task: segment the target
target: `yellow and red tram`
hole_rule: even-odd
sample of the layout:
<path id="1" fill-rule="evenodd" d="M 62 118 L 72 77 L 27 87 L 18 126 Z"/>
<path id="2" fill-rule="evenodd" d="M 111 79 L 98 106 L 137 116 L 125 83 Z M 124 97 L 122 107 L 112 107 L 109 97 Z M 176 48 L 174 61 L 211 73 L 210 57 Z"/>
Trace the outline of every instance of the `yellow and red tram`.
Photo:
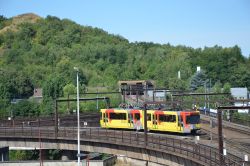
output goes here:
<path id="1" fill-rule="evenodd" d="M 159 131 L 163 131 L 181 133 L 194 133 L 200 129 L 200 115 L 199 111 L 174 111 L 152 110 L 147 110 L 147 124 L 148 130 Z M 100 121 L 100 126 L 103 128 L 108 128 L 129 129 L 134 129 L 139 130 L 144 129 L 144 114 L 143 110 L 137 109 L 100 109 L 101 116 Z"/>

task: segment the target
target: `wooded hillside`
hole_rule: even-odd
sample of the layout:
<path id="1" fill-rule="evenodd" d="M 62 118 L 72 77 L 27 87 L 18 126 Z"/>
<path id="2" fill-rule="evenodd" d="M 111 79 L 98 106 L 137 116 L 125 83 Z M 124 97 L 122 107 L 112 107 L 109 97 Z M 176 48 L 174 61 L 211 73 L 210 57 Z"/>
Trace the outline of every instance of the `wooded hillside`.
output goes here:
<path id="1" fill-rule="evenodd" d="M 110 34 L 102 29 L 86 26 L 82 26 L 68 19 L 60 19 L 53 16 L 49 16 L 42 18 L 33 14 L 25 14 L 12 18 L 7 18 L 0 16 L 0 98 L 3 101 L 9 101 L 14 98 L 29 98 L 33 93 L 34 87 L 42 87 L 44 90 L 44 96 L 46 100 L 52 99 L 59 96 L 63 96 L 65 86 L 72 87 L 75 83 L 76 75 L 73 67 L 78 66 L 80 70 L 80 80 L 82 87 L 87 86 L 105 86 L 111 89 L 117 88 L 117 80 L 150 79 L 156 81 L 158 87 L 163 87 L 174 89 L 196 90 L 202 85 L 192 88 L 191 83 L 195 76 L 196 66 L 201 66 L 204 72 L 203 82 L 207 79 L 211 79 L 213 87 L 217 83 L 222 87 L 226 84 L 235 87 L 246 87 L 250 88 L 250 59 L 243 56 L 239 47 L 235 46 L 229 48 L 225 48 L 218 46 L 195 49 L 190 47 L 182 46 L 173 46 L 170 44 L 162 44 L 143 42 L 138 42 L 132 43 L 122 36 Z M 177 79 L 177 72 L 181 70 L 181 79 Z"/>

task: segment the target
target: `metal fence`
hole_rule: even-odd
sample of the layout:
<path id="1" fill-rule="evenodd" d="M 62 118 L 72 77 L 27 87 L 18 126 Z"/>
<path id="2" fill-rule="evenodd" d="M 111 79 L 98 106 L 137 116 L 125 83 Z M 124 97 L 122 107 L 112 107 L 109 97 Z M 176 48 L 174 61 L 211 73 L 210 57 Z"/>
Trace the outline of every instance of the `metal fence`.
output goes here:
<path id="1" fill-rule="evenodd" d="M 240 166 L 243 164 L 240 158 L 236 156 L 228 154 L 227 156 L 221 156 L 216 149 L 206 146 L 200 144 L 196 144 L 192 142 L 186 140 L 182 140 L 178 139 L 165 137 L 160 135 L 148 134 L 146 140 L 144 134 L 139 132 L 132 131 L 118 130 L 112 130 L 97 128 L 81 128 L 81 140 L 86 141 L 93 141 L 111 144 L 136 147 L 143 148 L 160 152 L 164 152 L 183 157 L 190 160 L 198 161 L 207 165 L 215 166 L 222 165 L 220 158 L 223 158 L 223 165 L 228 166 Z M 77 127 L 60 127 L 57 134 L 53 127 L 42 128 L 31 126 L 29 127 L 0 127 L 0 137 L 24 138 L 59 139 L 76 140 L 77 136 Z"/>

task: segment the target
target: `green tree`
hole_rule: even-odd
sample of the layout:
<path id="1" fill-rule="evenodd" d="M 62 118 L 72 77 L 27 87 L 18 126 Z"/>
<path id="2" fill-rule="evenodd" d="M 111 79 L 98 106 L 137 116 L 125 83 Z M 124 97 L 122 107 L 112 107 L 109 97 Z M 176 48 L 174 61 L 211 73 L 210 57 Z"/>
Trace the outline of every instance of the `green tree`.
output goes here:
<path id="1" fill-rule="evenodd" d="M 43 102 L 42 102 L 40 107 L 41 111 L 41 114 L 44 115 L 52 115 L 54 113 L 54 109 L 55 101 L 51 98 L 43 98 Z"/>
<path id="2" fill-rule="evenodd" d="M 18 161 L 23 160 L 27 160 L 27 157 L 25 151 L 19 150 L 17 151 L 13 152 L 15 151 L 10 151 L 10 160 L 20 160 Z"/>
<path id="3" fill-rule="evenodd" d="M 232 82 L 232 84 L 235 88 L 236 86 L 241 87 L 245 87 L 250 88 L 250 71 L 247 65 L 245 64 L 238 64 L 240 65 L 236 68 L 234 70 L 230 76 L 229 77 L 230 82 Z"/>
<path id="4" fill-rule="evenodd" d="M 23 100 L 21 101 L 16 104 L 12 105 L 12 107 L 11 108 L 14 114 L 14 116 L 29 117 L 35 116 L 39 116 L 40 114 L 40 109 L 38 104 L 27 100 Z"/>
<path id="5" fill-rule="evenodd" d="M 185 81 L 177 78 L 175 78 L 167 80 L 170 82 L 168 84 L 170 89 L 182 90 L 186 90 L 187 89 L 187 85 Z"/>
<path id="6" fill-rule="evenodd" d="M 54 103 L 55 99 L 57 99 L 59 97 L 63 96 L 63 88 L 65 85 L 65 81 L 60 77 L 54 74 L 50 76 L 43 85 L 43 102 L 41 108 L 43 114 L 49 114 L 53 113 Z"/>
<path id="7" fill-rule="evenodd" d="M 64 95 L 66 95 L 76 93 L 76 87 L 72 84 L 69 84 L 65 85 L 63 89 Z"/>
<path id="8" fill-rule="evenodd" d="M 48 150 L 48 151 L 47 155 L 48 153 L 48 158 L 51 160 L 60 160 L 62 155 L 61 152 L 63 152 L 59 149 L 52 149 Z"/>
<path id="9" fill-rule="evenodd" d="M 205 83 L 207 79 L 207 76 L 204 71 L 201 70 L 200 72 L 196 72 L 192 77 L 191 79 L 190 88 L 191 90 L 195 90 L 199 88 L 197 87 L 201 87 L 204 86 Z"/>
<path id="10" fill-rule="evenodd" d="M 0 98 L 10 100 L 14 98 L 27 98 L 31 96 L 32 96 L 34 87 L 31 81 L 28 76 L 24 73 L 22 72 L 18 72 L 10 70 L 0 70 L 1 75 L 0 78 Z"/>
<path id="11" fill-rule="evenodd" d="M 43 85 L 43 96 L 45 99 L 48 98 L 56 99 L 57 98 L 63 96 L 63 88 L 65 84 L 65 81 L 60 77 L 55 75 L 51 75 L 46 81 Z"/>
<path id="12" fill-rule="evenodd" d="M 230 93 L 231 86 L 230 83 L 228 83 L 228 82 L 224 84 L 223 88 L 223 92 L 226 93 Z"/>
<path id="13" fill-rule="evenodd" d="M 220 81 L 217 81 L 214 85 L 212 89 L 213 89 L 213 92 L 217 93 L 221 93 L 222 91 L 222 85 Z"/>
<path id="14" fill-rule="evenodd" d="M 10 150 L 9 155 L 10 162 L 11 161 L 18 161 L 33 160 L 38 160 L 39 158 L 39 151 L 37 150 Z"/>

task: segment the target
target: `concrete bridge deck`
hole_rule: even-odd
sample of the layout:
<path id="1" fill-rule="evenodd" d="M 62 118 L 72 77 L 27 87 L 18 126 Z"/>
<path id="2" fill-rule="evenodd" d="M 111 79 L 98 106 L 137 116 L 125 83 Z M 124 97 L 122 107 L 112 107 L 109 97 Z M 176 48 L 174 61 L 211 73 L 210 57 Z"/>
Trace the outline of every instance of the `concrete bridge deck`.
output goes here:
<path id="1" fill-rule="evenodd" d="M 216 149 L 198 143 L 196 144 L 187 140 L 183 140 L 165 137 L 158 135 L 148 134 L 145 139 L 144 133 L 138 133 L 134 131 L 105 130 L 98 128 L 87 128 L 81 132 L 81 150 L 84 151 L 124 155 L 132 158 L 144 160 L 166 165 L 177 166 L 185 165 L 186 166 L 210 165 L 215 166 L 220 165 L 220 157 L 223 158 L 223 165 L 227 165 L 238 166 L 242 165 L 242 159 L 236 156 L 229 154 L 226 156 L 221 156 Z M 0 146 L 6 145 L 14 147 L 40 147 L 39 139 L 41 140 L 43 148 L 77 150 L 77 133 L 76 128 L 60 128 L 56 134 L 53 128 L 25 127 L 26 128 L 17 127 L 15 128 L 0 128 Z"/>

